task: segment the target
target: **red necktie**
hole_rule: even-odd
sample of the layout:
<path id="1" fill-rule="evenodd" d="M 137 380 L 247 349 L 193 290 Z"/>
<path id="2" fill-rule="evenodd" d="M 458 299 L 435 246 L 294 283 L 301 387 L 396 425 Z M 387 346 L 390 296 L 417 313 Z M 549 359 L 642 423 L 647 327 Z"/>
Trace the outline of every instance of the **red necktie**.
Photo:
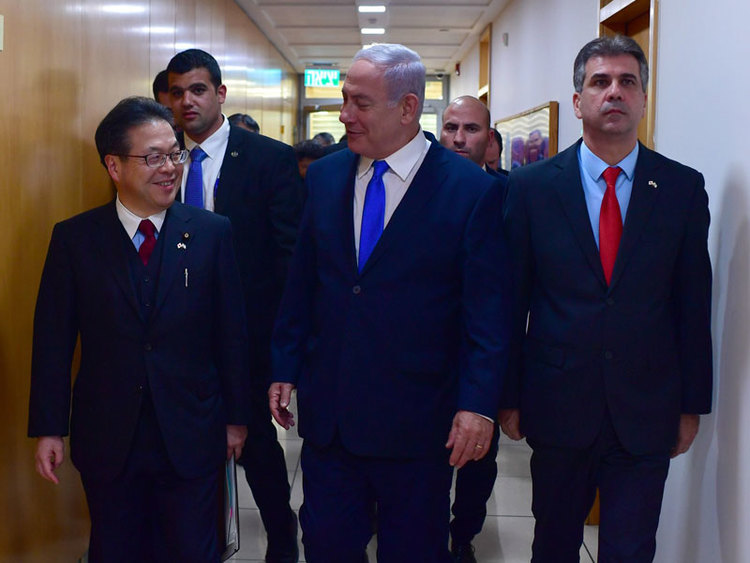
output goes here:
<path id="1" fill-rule="evenodd" d="M 609 285 L 611 278 L 623 229 L 622 218 L 619 204 L 615 191 L 615 183 L 621 171 L 620 167 L 608 167 L 602 175 L 606 183 L 606 189 L 601 206 L 599 222 L 599 243 L 600 257 L 606 280 Z"/>
<path id="2" fill-rule="evenodd" d="M 143 219 L 140 224 L 138 230 L 145 236 L 145 240 L 141 244 L 138 250 L 138 253 L 144 265 L 147 265 L 149 259 L 156 244 L 155 232 L 156 230 L 154 224 L 148 219 Z"/>

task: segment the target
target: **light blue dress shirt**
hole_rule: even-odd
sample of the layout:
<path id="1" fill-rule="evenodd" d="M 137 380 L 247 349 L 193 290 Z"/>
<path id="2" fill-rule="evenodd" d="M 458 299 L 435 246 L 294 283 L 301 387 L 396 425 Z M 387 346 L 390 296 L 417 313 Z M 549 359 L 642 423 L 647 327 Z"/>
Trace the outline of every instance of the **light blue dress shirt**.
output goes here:
<path id="1" fill-rule="evenodd" d="M 599 246 L 599 219 L 601 207 L 607 184 L 601 174 L 610 166 L 597 156 L 582 142 L 578 151 L 579 168 L 587 207 L 593 233 L 598 248 Z M 633 177 L 640 145 L 636 143 L 635 147 L 626 157 L 616 164 L 622 170 L 617 179 L 615 186 L 616 196 L 620 207 L 622 219 L 624 224 L 632 191 Z"/>

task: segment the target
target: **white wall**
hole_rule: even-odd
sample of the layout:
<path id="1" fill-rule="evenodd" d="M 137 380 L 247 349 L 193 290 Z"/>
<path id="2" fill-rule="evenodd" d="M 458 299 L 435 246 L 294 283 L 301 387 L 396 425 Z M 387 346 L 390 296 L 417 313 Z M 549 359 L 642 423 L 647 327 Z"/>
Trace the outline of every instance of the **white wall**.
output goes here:
<path id="1" fill-rule="evenodd" d="M 703 418 L 701 431 L 692 451 L 674 461 L 670 471 L 659 533 L 657 562 L 750 562 L 750 344 L 750 187 L 747 143 L 750 124 L 750 108 L 748 104 L 750 47 L 745 24 L 750 16 L 750 3 L 733 0 L 712 0 L 710 5 L 698 0 L 660 0 L 657 96 L 655 142 L 658 151 L 701 170 L 705 177 L 712 219 L 709 244 L 714 271 L 713 321 L 715 381 L 714 414 Z"/>
<path id="2" fill-rule="evenodd" d="M 700 433 L 691 451 L 673 461 L 668 479 L 657 541 L 657 563 L 743 563 L 750 560 L 750 169 L 747 146 L 750 133 L 750 76 L 747 71 L 750 52 L 745 23 L 750 19 L 750 3 L 745 0 L 660 0 L 655 144 L 658 151 L 702 171 L 705 177 L 712 217 L 709 244 L 714 271 L 713 322 L 715 381 L 714 414 L 702 417 Z M 579 47 L 596 35 L 598 2 L 591 0 L 513 0 L 493 24 L 493 60 L 490 109 L 494 121 L 554 99 L 560 103 L 559 148 L 564 148 L 580 137 L 580 124 L 572 112 L 572 64 Z M 478 49 L 473 49 L 462 63 L 462 78 L 451 80 L 451 97 L 464 94 L 476 95 L 478 71 Z M 509 33 L 509 46 L 502 45 L 502 33 Z"/>
<path id="3" fill-rule="evenodd" d="M 492 37 L 492 62 L 490 108 L 493 121 L 515 114 L 550 101 L 559 101 L 560 107 L 558 143 L 560 150 L 573 143 L 581 134 L 580 122 L 574 116 L 572 106 L 572 68 L 574 58 L 581 46 L 597 35 L 597 3 L 591 0 L 512 0 L 493 24 Z M 462 80 L 451 80 L 451 98 L 466 94 L 476 96 L 478 80 L 478 48 L 472 50 L 462 62 Z M 502 44 L 502 33 L 508 33 L 508 47 Z M 476 69 L 465 73 L 463 69 Z"/>

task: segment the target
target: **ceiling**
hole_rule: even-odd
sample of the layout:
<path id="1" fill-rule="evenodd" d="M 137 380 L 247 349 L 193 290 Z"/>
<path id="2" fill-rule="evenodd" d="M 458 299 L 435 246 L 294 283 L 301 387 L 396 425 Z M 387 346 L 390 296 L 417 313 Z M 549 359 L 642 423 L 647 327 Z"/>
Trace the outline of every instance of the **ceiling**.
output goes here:
<path id="1" fill-rule="evenodd" d="M 509 0 L 234 0 L 238 4 L 299 73 L 312 66 L 336 66 L 345 72 L 356 52 L 365 45 L 375 42 L 404 44 L 420 54 L 429 74 L 450 72 L 475 44 L 485 27 L 496 18 Z M 358 5 L 387 5 L 386 13 L 358 13 Z M 385 35 L 363 35 L 359 30 L 366 27 L 381 27 L 386 29 Z"/>

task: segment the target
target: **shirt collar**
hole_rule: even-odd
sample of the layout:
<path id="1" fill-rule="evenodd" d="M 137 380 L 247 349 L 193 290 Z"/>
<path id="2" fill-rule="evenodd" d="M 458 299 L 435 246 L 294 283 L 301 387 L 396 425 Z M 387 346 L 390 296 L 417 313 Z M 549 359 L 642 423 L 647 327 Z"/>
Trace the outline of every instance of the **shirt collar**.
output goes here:
<path id="1" fill-rule="evenodd" d="M 225 147 L 229 137 L 230 127 L 227 117 L 222 113 L 223 120 L 220 127 L 202 143 L 197 143 L 185 133 L 185 147 L 190 151 L 199 145 L 209 158 L 215 159 L 223 147 Z"/>
<path id="2" fill-rule="evenodd" d="M 119 193 L 116 198 L 116 209 L 118 218 L 125 229 L 128 236 L 131 240 L 135 236 L 141 221 L 144 219 L 136 215 L 126 208 L 119 198 Z M 157 214 L 147 217 L 155 226 L 157 233 L 161 231 L 167 210 L 163 210 Z"/>
<path id="3" fill-rule="evenodd" d="M 419 160 L 422 153 L 425 149 L 425 143 L 429 144 L 420 126 L 420 129 L 411 141 L 384 159 L 387 163 L 389 167 L 402 181 L 406 181 L 411 171 Z M 374 160 L 368 157 L 361 156 L 358 166 L 357 176 L 360 178 L 368 172 Z"/>
<path id="4" fill-rule="evenodd" d="M 583 169 L 593 182 L 598 182 L 603 172 L 609 165 L 597 156 L 589 149 L 584 140 L 580 147 L 580 156 Z M 632 181 L 639 151 L 639 144 L 637 141 L 632 151 L 615 166 L 619 166 L 628 180 Z"/>

